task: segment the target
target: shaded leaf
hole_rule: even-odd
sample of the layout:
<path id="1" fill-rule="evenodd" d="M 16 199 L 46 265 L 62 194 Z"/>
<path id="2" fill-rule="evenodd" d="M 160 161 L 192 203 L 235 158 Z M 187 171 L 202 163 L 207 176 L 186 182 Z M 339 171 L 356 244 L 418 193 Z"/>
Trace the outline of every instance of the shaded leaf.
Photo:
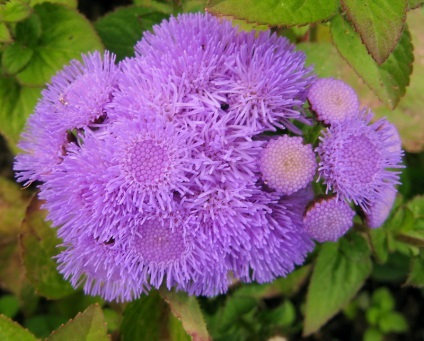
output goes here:
<path id="1" fill-rule="evenodd" d="M 42 27 L 42 33 L 38 40 L 39 44 L 35 47 L 33 56 L 25 69 L 17 74 L 17 78 L 20 83 L 24 85 L 35 86 L 43 86 L 60 69 L 72 59 L 80 59 L 80 54 L 90 51 L 103 49 L 101 42 L 90 22 L 75 10 L 63 6 L 47 3 L 34 6 L 35 13 L 39 16 Z"/>
<path id="2" fill-rule="evenodd" d="M 54 3 L 63 5 L 67 6 L 71 8 L 77 8 L 78 2 L 77 0 L 30 0 L 30 5 L 33 7 L 38 4 L 40 4 L 46 2 Z"/>
<path id="3" fill-rule="evenodd" d="M 27 330 L 17 323 L 7 317 L 3 315 L 0 315 L 0 340 L 8 340 L 31 341 L 37 341 L 36 337 Z"/>
<path id="4" fill-rule="evenodd" d="M 399 41 L 403 28 L 406 16 L 407 4 L 407 0 L 399 0 L 395 1 L 385 0 L 364 0 L 360 1 L 350 0 L 341 0 L 342 7 L 346 12 L 346 14 L 360 36 L 367 49 L 378 64 L 382 64 L 394 49 Z"/>
<path id="5" fill-rule="evenodd" d="M 9 22 L 17 22 L 22 20 L 29 16 L 32 10 L 30 6 L 24 1 L 20 0 L 10 0 L 4 4 L 0 4 L 0 21 Z"/>
<path id="6" fill-rule="evenodd" d="M 247 20 L 249 22 L 273 26 L 290 26 L 305 25 L 311 23 L 320 22 L 329 19 L 335 15 L 339 5 L 337 0 L 306 0 L 302 1 L 294 0 L 287 0 L 283 2 L 278 2 L 270 0 L 259 1 L 239 0 L 209 0 L 206 6 L 206 10 L 211 13 L 218 16 L 231 16 L 237 19 Z"/>
<path id="7" fill-rule="evenodd" d="M 409 83 L 413 59 L 413 48 L 409 31 L 404 29 L 398 44 L 393 52 L 387 60 L 379 66 L 368 53 L 359 36 L 352 27 L 340 14 L 331 21 L 331 31 L 334 42 L 339 52 L 355 71 L 376 94 L 383 103 L 391 108 L 395 108 L 400 99 L 405 93 L 406 87 Z"/>
<path id="8" fill-rule="evenodd" d="M 16 24 L 15 31 L 15 40 L 25 46 L 32 48 L 37 46 L 42 33 L 42 24 L 39 16 L 35 13 L 34 13 L 26 19 Z"/>
<path id="9" fill-rule="evenodd" d="M 24 222 L 22 226 L 22 234 L 20 238 L 20 242 L 23 260 L 26 271 L 27 278 L 39 294 L 45 297 L 53 299 L 57 299 L 65 296 L 71 294 L 74 290 L 70 284 L 63 279 L 62 275 L 58 273 L 56 261 L 52 258 L 60 251 L 57 247 L 60 241 L 56 236 L 56 230 L 51 228 L 49 224 L 45 221 L 46 212 L 40 208 L 42 202 L 34 199 L 28 208 Z"/>
<path id="10" fill-rule="evenodd" d="M 411 264 L 410 271 L 409 273 L 405 284 L 411 286 L 422 288 L 424 287 L 424 251 L 421 251 L 419 255 L 411 260 Z"/>
<path id="11" fill-rule="evenodd" d="M 121 328 L 121 337 L 123 341 L 143 340 L 180 340 L 179 337 L 183 340 L 187 335 L 180 321 L 174 318 L 171 313 L 168 305 L 159 295 L 157 291 L 150 291 L 149 296 L 143 296 L 139 299 L 128 304 L 124 312 Z"/>
<path id="12" fill-rule="evenodd" d="M 96 341 L 111 340 L 107 332 L 107 328 L 104 319 L 103 312 L 98 304 L 94 304 L 89 307 L 83 312 L 79 314 L 72 320 L 67 323 L 56 330 L 48 337 L 47 341 L 69 341 L 77 340 Z"/>
<path id="13" fill-rule="evenodd" d="M 174 13 L 174 9 L 172 4 L 170 3 L 166 3 L 158 1 L 152 0 L 133 0 L 134 5 L 146 8 L 156 12 L 160 12 L 165 14 L 170 15 Z M 186 1 L 183 2 L 186 3 Z"/>
<path id="14" fill-rule="evenodd" d="M 307 295 L 303 335 L 308 335 L 316 331 L 345 306 L 354 296 L 370 273 L 372 268 L 372 264 L 370 258 L 370 251 L 366 242 L 359 234 L 351 233 L 347 237 L 342 239 L 337 243 L 329 243 L 322 245 L 314 268 Z"/>
<path id="15" fill-rule="evenodd" d="M 410 9 L 414 9 L 419 7 L 423 5 L 424 3 L 424 1 L 422 0 L 408 0 L 408 8 Z"/>
<path id="16" fill-rule="evenodd" d="M 6 24 L 2 22 L 0 22 L 0 43 L 8 43 L 12 41 L 12 39 L 8 28 Z"/>
<path id="17" fill-rule="evenodd" d="M 394 311 L 390 311 L 385 313 L 380 316 L 378 323 L 379 328 L 382 332 L 386 334 L 392 332 L 402 333 L 407 331 L 409 329 L 408 324 L 405 318 L 402 314 L 399 313 Z"/>
<path id="18" fill-rule="evenodd" d="M 12 318 L 17 314 L 20 308 L 19 300 L 15 296 L 11 295 L 3 295 L 0 299 L 0 314 L 6 315 L 7 317 Z"/>
<path id="19" fill-rule="evenodd" d="M 106 48 L 117 55 L 117 60 L 121 60 L 128 56 L 134 56 L 134 46 L 142 37 L 143 31 L 150 30 L 153 25 L 158 23 L 169 16 L 165 14 L 145 7 L 127 7 L 125 8 L 120 8 L 113 12 L 101 18 L 95 23 L 95 27 L 99 34 Z"/>
<path id="20" fill-rule="evenodd" d="M 186 292 L 178 292 L 161 289 L 160 294 L 169 305 L 173 314 L 181 321 L 186 332 L 195 340 L 201 341 L 206 340 L 212 340 L 207 330 L 205 322 L 196 297 L 192 296 L 188 296 Z"/>
<path id="21" fill-rule="evenodd" d="M 18 72 L 24 68 L 29 62 L 33 54 L 33 50 L 30 48 L 23 45 L 19 43 L 14 43 L 8 46 L 7 46 L 5 50 L 2 55 L 2 66 L 6 73 L 10 74 L 14 74 Z"/>

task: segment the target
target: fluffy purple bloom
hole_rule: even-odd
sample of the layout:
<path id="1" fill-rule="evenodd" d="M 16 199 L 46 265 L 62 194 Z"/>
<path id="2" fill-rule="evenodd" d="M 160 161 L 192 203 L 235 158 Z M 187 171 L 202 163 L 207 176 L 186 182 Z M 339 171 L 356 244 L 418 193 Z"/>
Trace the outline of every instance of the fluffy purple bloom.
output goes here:
<path id="1" fill-rule="evenodd" d="M 353 218 L 355 213 L 344 200 L 337 200 L 337 196 L 329 198 L 317 200 L 307 211 L 303 220 L 305 229 L 309 233 L 311 237 L 320 242 L 332 241 L 336 241 L 348 231 L 353 225 Z"/>
<path id="2" fill-rule="evenodd" d="M 259 165 L 262 173 L 262 177 L 265 183 L 270 187 L 285 195 L 290 195 L 307 186 L 312 180 L 316 171 L 316 158 L 311 145 L 304 145 L 302 137 L 290 137 L 286 134 L 275 139 L 270 140 L 262 153 Z"/>
<path id="3" fill-rule="evenodd" d="M 397 191 L 394 186 L 389 187 L 384 187 L 381 194 L 379 199 L 372 203 L 371 204 L 368 211 L 365 213 L 367 225 L 372 228 L 377 228 L 383 225 L 383 224 L 389 215 L 396 198 Z"/>
<path id="4" fill-rule="evenodd" d="M 308 99 L 312 108 L 315 112 L 318 120 L 328 124 L 339 123 L 345 120 L 353 119 L 359 115 L 359 99 L 355 92 L 349 85 L 342 81 L 329 78 L 323 78 L 316 81 L 310 88 L 308 94 Z"/>
<path id="5" fill-rule="evenodd" d="M 67 148 L 74 140 L 73 131 L 95 128 L 99 122 L 105 121 L 107 115 L 105 109 L 106 104 L 110 102 L 115 84 L 118 67 L 115 64 L 115 56 L 107 52 L 102 57 L 98 51 L 94 53 L 82 56 L 82 62 L 74 60 L 54 77 L 42 93 L 42 97 L 36 107 L 35 111 L 28 120 L 22 139 L 18 145 L 24 152 L 16 157 L 14 169 L 17 173 L 17 180 L 31 182 L 36 180 L 45 181 L 45 175 L 49 174 L 54 166 L 62 161 Z"/>
<path id="6" fill-rule="evenodd" d="M 319 175 L 327 186 L 327 192 L 332 190 L 336 193 L 337 197 L 352 201 L 366 211 L 368 211 L 370 204 L 380 199 L 384 199 L 381 194 L 385 187 L 390 187 L 399 183 L 399 172 L 394 170 L 402 167 L 400 163 L 402 153 L 398 150 L 392 150 L 391 147 L 397 143 L 392 140 L 393 133 L 385 118 L 370 124 L 373 115 L 364 111 L 358 119 L 346 120 L 333 125 L 325 130 L 320 138 L 320 143 L 316 150 L 320 157 L 319 170 Z"/>

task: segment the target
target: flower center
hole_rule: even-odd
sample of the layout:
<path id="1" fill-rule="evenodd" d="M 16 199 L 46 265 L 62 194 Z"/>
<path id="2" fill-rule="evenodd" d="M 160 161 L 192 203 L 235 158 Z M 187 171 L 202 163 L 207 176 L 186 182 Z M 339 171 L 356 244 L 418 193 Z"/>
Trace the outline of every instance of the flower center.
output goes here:
<path id="1" fill-rule="evenodd" d="M 127 158 L 127 169 L 134 179 L 141 184 L 148 185 L 156 185 L 164 181 L 169 173 L 169 157 L 166 149 L 153 140 L 144 140 L 136 143 L 129 151 Z"/>

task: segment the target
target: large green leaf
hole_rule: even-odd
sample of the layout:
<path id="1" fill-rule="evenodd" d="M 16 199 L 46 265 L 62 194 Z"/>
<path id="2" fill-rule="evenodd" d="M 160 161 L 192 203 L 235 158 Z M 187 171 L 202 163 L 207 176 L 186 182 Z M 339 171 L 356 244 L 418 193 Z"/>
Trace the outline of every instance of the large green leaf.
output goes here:
<path id="1" fill-rule="evenodd" d="M 339 52 L 355 71 L 376 94 L 382 102 L 390 108 L 394 108 L 405 93 L 406 87 L 409 83 L 413 59 L 413 48 L 409 31 L 405 28 L 398 43 L 393 52 L 385 62 L 379 66 L 368 53 L 359 36 L 352 27 L 340 14 L 331 21 L 331 31 L 334 42 Z"/>
<path id="2" fill-rule="evenodd" d="M 22 341 L 37 341 L 36 337 L 17 323 L 7 317 L 3 315 L 0 315 L 0 339 L 6 341 L 10 340 L 11 341 L 17 340 Z"/>
<path id="3" fill-rule="evenodd" d="M 181 322 L 186 332 L 194 339 L 199 341 L 212 340 L 207 330 L 205 322 L 196 297 L 192 296 L 188 296 L 185 292 L 178 292 L 161 289 L 160 294 L 170 306 L 172 312 Z"/>
<path id="4" fill-rule="evenodd" d="M 139 299 L 128 304 L 125 309 L 121 327 L 121 338 L 123 341 L 144 340 L 165 340 L 182 341 L 189 338 L 180 321 L 171 314 L 169 307 L 156 291 L 151 291 L 148 296 L 143 296 Z"/>
<path id="5" fill-rule="evenodd" d="M 336 14 L 339 5 L 337 0 L 305 0 L 301 1 L 295 0 L 278 1 L 268 0 L 261 1 L 239 0 L 209 0 L 206 7 L 207 11 L 215 15 L 222 16 L 231 16 L 238 19 L 242 19 L 251 22 L 273 26 L 290 26 L 305 25 L 311 23 L 319 22 L 330 19 Z"/>
<path id="6" fill-rule="evenodd" d="M 407 4 L 407 0 L 364 0 L 360 1 L 352 0 L 341 0 L 342 7 L 346 12 L 347 16 L 359 34 L 367 49 L 378 64 L 382 64 L 394 49 L 399 41 L 403 28 L 406 16 Z"/>
<path id="7" fill-rule="evenodd" d="M 2 2 L 0 5 L 0 21 L 9 22 L 17 22 L 22 20 L 29 16 L 32 10 L 29 5 L 25 1 L 21 0 L 10 0 L 3 4 Z"/>
<path id="8" fill-rule="evenodd" d="M 106 341 L 110 340 L 110 336 L 107 333 L 107 329 L 102 310 L 98 304 L 93 304 L 83 312 L 79 314 L 72 320 L 67 323 L 56 330 L 48 337 L 46 341 L 72 341 L 76 340 L 95 341 Z"/>
<path id="9" fill-rule="evenodd" d="M 134 46 L 142 37 L 143 31 L 150 30 L 153 25 L 158 23 L 169 16 L 165 14 L 146 7 L 128 7 L 126 8 L 120 8 L 113 12 L 101 18 L 95 23 L 95 27 L 99 34 L 106 48 L 116 54 L 118 60 L 121 60 L 128 56 L 134 56 Z"/>
<path id="10" fill-rule="evenodd" d="M 8 43 L 12 41 L 12 39 L 8 28 L 6 24 L 2 22 L 0 22 L 0 43 Z"/>
<path id="11" fill-rule="evenodd" d="M 19 43 L 13 43 L 6 47 L 6 48 L 2 55 L 2 66 L 6 73 L 10 74 L 14 74 L 22 70 L 30 61 L 33 54 L 33 50 L 26 46 Z"/>
<path id="12" fill-rule="evenodd" d="M 347 304 L 357 292 L 371 272 L 372 266 L 369 247 L 361 235 L 355 233 L 351 233 L 337 243 L 329 243 L 322 245 L 312 276 L 308 290 L 306 305 L 304 327 L 304 335 L 308 335 L 316 331 Z"/>
<path id="13" fill-rule="evenodd" d="M 18 81 L 23 85 L 36 86 L 42 86 L 60 69 L 72 59 L 79 59 L 81 53 L 90 51 L 103 49 L 101 42 L 90 22 L 75 10 L 59 5 L 48 3 L 43 3 L 34 7 L 35 14 L 39 16 L 42 27 L 42 32 L 38 41 L 38 45 L 34 47 L 34 53 L 29 63 L 17 76 Z"/>
<path id="14" fill-rule="evenodd" d="M 17 151 L 16 144 L 18 142 L 20 134 L 24 127 L 27 117 L 31 114 L 40 95 L 41 91 L 41 87 L 27 87 L 21 86 L 11 77 L 5 77 L 0 75 L 0 99 L 1 103 L 0 108 L 0 132 L 7 140 L 11 149 L 16 152 Z"/>
<path id="15" fill-rule="evenodd" d="M 47 298 L 56 299 L 69 295 L 75 290 L 72 287 L 57 271 L 57 265 L 53 257 L 60 251 L 57 247 L 59 240 L 56 236 L 56 230 L 51 228 L 45 220 L 46 212 L 40 209 L 41 203 L 35 197 L 28 209 L 22 228 L 22 234 L 20 238 L 20 243 L 22 251 L 22 255 L 27 277 L 30 282 L 39 294 Z"/>

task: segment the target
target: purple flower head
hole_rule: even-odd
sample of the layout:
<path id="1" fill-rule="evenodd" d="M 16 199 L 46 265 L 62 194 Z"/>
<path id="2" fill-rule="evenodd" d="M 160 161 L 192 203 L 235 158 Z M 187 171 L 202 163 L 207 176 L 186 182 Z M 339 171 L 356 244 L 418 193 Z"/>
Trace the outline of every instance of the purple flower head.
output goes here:
<path id="1" fill-rule="evenodd" d="M 366 214 L 366 219 L 367 225 L 371 228 L 376 228 L 382 226 L 385 221 L 389 215 L 392 207 L 395 201 L 397 191 L 394 186 L 386 187 L 382 188 L 382 192 L 378 200 L 370 204 L 369 210 Z"/>
<path id="2" fill-rule="evenodd" d="M 400 173 L 392 169 L 401 168 L 401 152 L 389 148 L 394 145 L 391 140 L 393 136 L 392 131 L 386 120 L 382 119 L 370 124 L 372 115 L 364 111 L 358 119 L 348 120 L 333 125 L 325 130 L 320 138 L 320 143 L 316 150 L 320 157 L 319 170 L 319 175 L 327 186 L 327 191 L 334 190 L 338 198 L 343 198 L 347 200 L 351 200 L 367 212 L 370 204 L 381 198 L 384 187 L 390 187 L 398 183 Z"/>
<path id="3" fill-rule="evenodd" d="M 99 52 L 82 56 L 83 62 L 74 60 L 54 77 L 46 89 L 42 93 L 42 97 L 36 107 L 35 111 L 29 118 L 26 129 L 18 146 L 22 149 L 23 153 L 18 155 L 14 166 L 18 180 L 30 182 L 36 180 L 45 181 L 45 175 L 50 173 L 53 166 L 61 162 L 68 146 L 72 141 L 69 131 L 78 130 L 83 130 L 95 127 L 106 119 L 107 115 L 105 108 L 106 104 L 110 102 L 116 80 L 117 68 L 114 63 L 116 57 L 106 51 L 102 58 Z"/>
<path id="4" fill-rule="evenodd" d="M 322 121 L 327 124 L 339 123 L 345 120 L 353 119 L 359 115 L 359 100 L 354 90 L 343 81 L 330 78 L 323 78 L 316 81 L 310 88 L 308 94 L 308 99 L 312 108 L 315 112 L 319 121 Z"/>
<path id="5" fill-rule="evenodd" d="M 170 214 L 136 215 L 129 226 L 132 233 L 129 239 L 129 246 L 130 250 L 128 257 L 133 265 L 131 271 L 143 285 L 159 288 L 164 282 L 170 290 L 173 286 L 180 290 L 184 290 L 192 294 L 211 296 L 225 291 L 229 285 L 226 274 L 226 269 L 221 259 L 222 255 L 209 239 L 203 237 L 197 225 L 198 221 L 192 215 L 188 215 L 184 208 L 177 204 Z"/>
<path id="6" fill-rule="evenodd" d="M 59 264 L 58 268 L 59 272 L 63 274 L 65 278 L 70 280 L 71 284 L 75 287 L 82 285 L 85 293 L 91 295 L 98 295 L 109 301 L 114 301 L 122 302 L 132 300 L 138 298 L 141 293 L 145 292 L 149 289 L 148 285 L 140 283 L 139 279 L 135 277 L 131 270 L 127 265 L 127 257 L 129 251 L 122 243 L 117 243 L 112 239 L 102 242 L 88 234 L 82 234 L 79 238 L 71 240 L 65 242 L 66 249 L 56 257 Z"/>
<path id="7" fill-rule="evenodd" d="M 270 187 L 285 195 L 290 195 L 307 186 L 312 180 L 316 171 L 316 158 L 311 145 L 304 145 L 302 137 L 290 137 L 286 134 L 275 139 L 270 140 L 262 153 L 259 164 L 264 182 Z"/>
<path id="8" fill-rule="evenodd" d="M 315 202 L 307 211 L 304 217 L 304 227 L 311 237 L 320 242 L 332 241 L 336 241 L 348 231 L 353 225 L 353 218 L 355 213 L 345 201 L 336 199 L 338 197 L 329 197 L 331 198 L 321 199 Z"/>
<path id="9" fill-rule="evenodd" d="M 294 119 L 304 122 L 308 122 L 301 109 L 306 97 L 307 88 L 313 83 L 314 77 L 311 73 L 311 69 L 305 67 L 305 54 L 299 51 L 294 51 L 294 45 L 290 44 L 288 40 L 266 31 L 261 33 L 256 37 L 254 32 L 240 32 L 235 53 L 236 55 L 234 64 L 227 63 L 230 70 L 231 79 L 218 82 L 222 86 L 228 88 L 228 99 L 229 109 L 234 118 L 235 123 L 251 127 L 258 132 L 269 130 L 275 131 L 277 127 L 283 129 L 288 128 L 296 132 L 300 132 L 289 120 Z"/>

